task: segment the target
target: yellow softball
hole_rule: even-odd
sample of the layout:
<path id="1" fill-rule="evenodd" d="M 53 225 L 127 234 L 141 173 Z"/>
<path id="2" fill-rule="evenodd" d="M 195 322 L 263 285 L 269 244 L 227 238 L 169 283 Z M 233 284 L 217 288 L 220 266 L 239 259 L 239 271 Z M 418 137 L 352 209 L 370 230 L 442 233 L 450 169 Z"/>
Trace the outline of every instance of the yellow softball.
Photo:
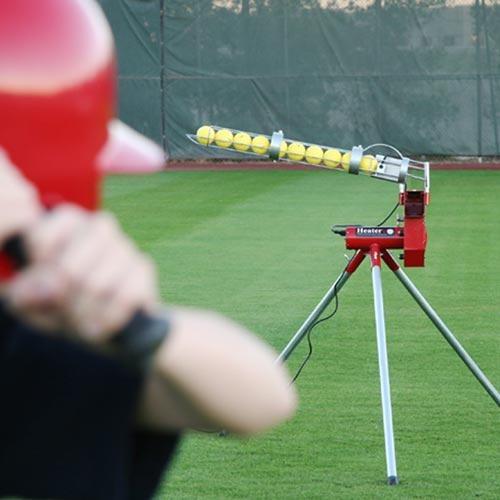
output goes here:
<path id="1" fill-rule="evenodd" d="M 371 174 L 375 172 L 376 171 L 378 167 L 378 163 L 375 157 L 370 155 L 367 155 L 362 157 L 360 164 L 360 170 L 367 173 Z"/>
<path id="2" fill-rule="evenodd" d="M 200 127 L 197 131 L 196 136 L 199 143 L 203 145 L 207 145 L 211 144 L 214 140 L 215 136 L 215 132 L 213 128 L 207 125 Z"/>
<path id="3" fill-rule="evenodd" d="M 266 154 L 268 151 L 270 143 L 267 137 L 266 137 L 262 135 L 257 135 L 259 136 L 254 137 L 252 141 L 251 145 L 253 152 L 257 153 L 258 154 Z"/>
<path id="4" fill-rule="evenodd" d="M 296 142 L 292 142 L 292 143 L 288 145 L 287 152 L 287 154 L 288 158 L 294 161 L 300 161 L 304 158 L 305 152 L 305 147 L 302 143 Z"/>
<path id="5" fill-rule="evenodd" d="M 215 134 L 215 144 L 220 147 L 227 148 L 231 146 L 233 141 L 233 135 L 231 131 L 227 129 L 219 129 Z"/>
<path id="6" fill-rule="evenodd" d="M 334 168 L 338 167 L 341 161 L 342 156 L 339 150 L 335 149 L 329 149 L 324 153 L 323 158 L 323 163 L 326 167 L 330 168 Z"/>
<path id="7" fill-rule="evenodd" d="M 244 152 L 245 151 L 249 150 L 251 143 L 251 138 L 249 134 L 245 132 L 238 132 L 234 137 L 233 142 L 233 146 L 236 150 Z"/>
<path id="8" fill-rule="evenodd" d="M 342 155 L 341 164 L 343 169 L 347 171 L 349 170 L 349 166 L 351 159 L 351 152 L 348 152 Z"/>
<path id="9" fill-rule="evenodd" d="M 284 139 L 280 144 L 280 148 L 279 157 L 282 158 L 286 155 L 288 147 L 287 143 Z"/>
<path id="10" fill-rule="evenodd" d="M 316 165 L 320 163 L 323 159 L 323 157 L 324 153 L 322 148 L 316 145 L 312 145 L 307 148 L 305 155 L 306 162 Z"/>

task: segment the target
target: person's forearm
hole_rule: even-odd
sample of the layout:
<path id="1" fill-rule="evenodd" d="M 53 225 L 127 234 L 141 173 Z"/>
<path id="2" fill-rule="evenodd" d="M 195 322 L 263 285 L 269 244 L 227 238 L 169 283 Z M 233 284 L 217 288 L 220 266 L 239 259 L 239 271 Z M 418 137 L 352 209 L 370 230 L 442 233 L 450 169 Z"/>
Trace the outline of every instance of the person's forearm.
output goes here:
<path id="1" fill-rule="evenodd" d="M 283 366 L 275 362 L 276 355 L 265 344 L 238 325 L 214 313 L 187 309 L 170 310 L 171 332 L 155 356 L 153 371 L 171 388 L 168 396 L 172 399 L 172 391 L 185 401 L 193 421 L 205 422 L 238 434 L 250 434 L 262 431 L 290 417 L 296 408 L 296 393 Z M 166 416 L 166 426 L 172 425 L 171 416 Z"/>

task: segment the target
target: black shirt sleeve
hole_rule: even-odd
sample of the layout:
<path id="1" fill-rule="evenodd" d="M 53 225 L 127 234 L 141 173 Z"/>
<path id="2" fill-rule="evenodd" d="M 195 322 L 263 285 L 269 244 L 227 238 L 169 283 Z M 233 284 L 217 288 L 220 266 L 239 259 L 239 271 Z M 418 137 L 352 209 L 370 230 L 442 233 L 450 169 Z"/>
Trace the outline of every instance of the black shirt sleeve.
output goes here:
<path id="1" fill-rule="evenodd" d="M 178 436 L 141 432 L 135 429 L 134 418 L 137 401 L 142 385 L 142 376 L 126 369 L 113 360 L 90 351 L 74 343 L 40 334 L 11 317 L 0 309 L 0 496 L 78 500 L 138 500 L 151 497 L 175 448 Z"/>

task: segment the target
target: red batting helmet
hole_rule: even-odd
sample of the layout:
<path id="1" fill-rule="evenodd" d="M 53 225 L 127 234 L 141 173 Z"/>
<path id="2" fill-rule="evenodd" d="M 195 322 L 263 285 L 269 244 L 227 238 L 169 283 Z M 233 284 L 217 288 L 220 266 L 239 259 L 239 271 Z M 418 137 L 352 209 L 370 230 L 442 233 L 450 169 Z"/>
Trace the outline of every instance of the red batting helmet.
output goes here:
<path id="1" fill-rule="evenodd" d="M 113 37 L 109 26 L 99 6 L 92 0 L 2 0 L 0 12 L 0 148 L 6 151 L 11 160 L 38 189 L 42 201 L 48 206 L 64 201 L 76 203 L 91 210 L 99 206 L 99 186 L 103 169 L 112 171 L 157 170 L 164 165 L 164 153 L 150 141 L 115 120 L 115 99 L 116 69 Z"/>

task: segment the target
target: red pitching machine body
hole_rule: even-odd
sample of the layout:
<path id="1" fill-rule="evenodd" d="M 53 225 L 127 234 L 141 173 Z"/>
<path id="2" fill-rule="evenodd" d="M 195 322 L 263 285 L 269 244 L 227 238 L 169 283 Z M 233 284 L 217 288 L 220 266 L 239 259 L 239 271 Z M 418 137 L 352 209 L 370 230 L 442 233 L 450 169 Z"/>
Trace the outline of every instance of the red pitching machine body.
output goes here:
<path id="1" fill-rule="evenodd" d="M 352 250 L 361 250 L 368 253 L 375 244 L 380 249 L 401 249 L 405 267 L 423 267 L 425 263 L 425 253 L 427 241 L 427 235 L 425 223 L 425 208 L 428 203 L 429 197 L 425 191 L 405 190 L 400 195 L 400 203 L 404 208 L 404 226 L 387 227 L 347 226 L 342 233 L 345 237 L 346 248 Z"/>

